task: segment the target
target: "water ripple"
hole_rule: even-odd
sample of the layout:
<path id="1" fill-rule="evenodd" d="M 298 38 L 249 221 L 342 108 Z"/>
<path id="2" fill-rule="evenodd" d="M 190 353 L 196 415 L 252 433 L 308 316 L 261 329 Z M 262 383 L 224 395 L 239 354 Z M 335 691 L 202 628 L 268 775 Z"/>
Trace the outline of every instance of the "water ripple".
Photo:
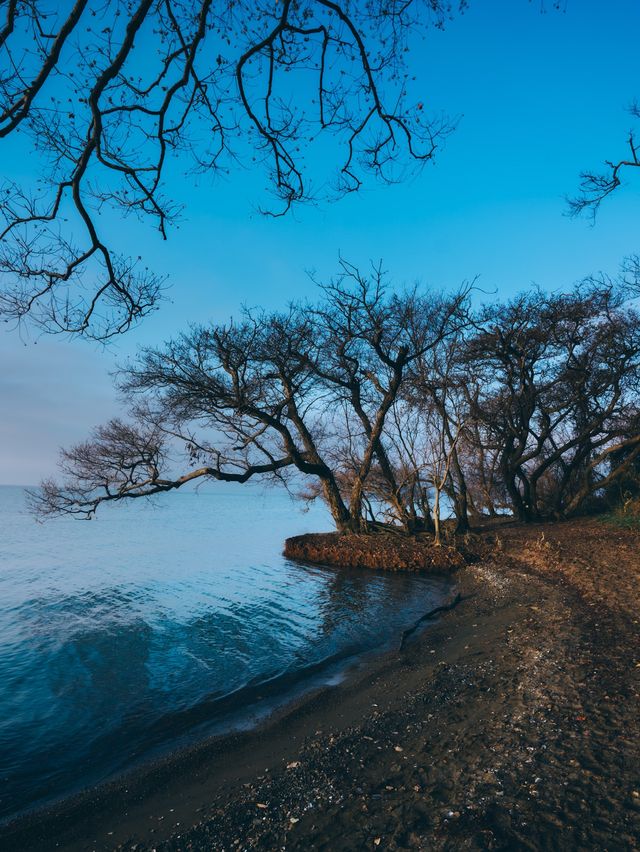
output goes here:
<path id="1" fill-rule="evenodd" d="M 6 817 L 101 780 L 140 759 L 255 714 L 316 677 L 329 677 L 334 666 L 350 656 L 381 646 L 428 609 L 437 605 L 448 590 L 444 582 L 416 576 L 333 570 L 291 564 L 279 555 L 286 535 L 329 526 L 322 511 L 302 516 L 286 497 L 220 490 L 205 494 L 178 495 L 157 509 L 145 505 L 105 513 L 99 521 L 86 524 L 64 521 L 37 526 L 23 510 L 23 495 L 19 489 L 0 488 L 0 781 L 0 817 Z M 251 536 L 246 529 L 247 517 L 252 517 Z"/>

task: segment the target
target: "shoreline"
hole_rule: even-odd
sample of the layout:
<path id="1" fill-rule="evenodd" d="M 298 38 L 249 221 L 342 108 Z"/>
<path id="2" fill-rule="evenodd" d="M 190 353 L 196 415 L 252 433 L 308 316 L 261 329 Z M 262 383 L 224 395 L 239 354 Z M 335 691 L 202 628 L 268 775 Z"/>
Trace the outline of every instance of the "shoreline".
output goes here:
<path id="1" fill-rule="evenodd" d="M 372 571 L 403 572 L 450 575 L 465 565 L 465 558 L 462 551 L 444 543 L 440 546 L 434 546 L 432 533 L 409 536 L 388 531 L 374 534 L 342 533 L 312 533 L 286 538 L 282 556 L 300 563 L 346 568 L 359 568 Z"/>
<path id="2" fill-rule="evenodd" d="M 397 650 L 387 652 L 337 686 L 319 690 L 250 732 L 236 734 L 166 759 L 143 778 L 116 781 L 100 793 L 81 797 L 0 830 L 3 849 L 127 850 L 296 849 L 442 849 L 635 848 L 640 841 L 640 754 L 637 710 L 640 687 L 638 608 L 640 597 L 640 562 L 637 534 L 612 530 L 588 521 L 551 527 L 501 528 L 495 556 L 464 567 L 455 576 L 463 601 Z"/>
<path id="3" fill-rule="evenodd" d="M 34 849 L 50 850 L 50 830 L 66 832 L 68 826 L 78 821 L 71 830 L 70 844 L 56 847 L 84 850 L 96 812 L 111 808 L 135 808 L 140 800 L 145 799 L 144 810 L 150 804 L 148 797 L 158 795 L 161 804 L 167 779 L 202 771 L 217 776 L 220 771 L 223 777 L 214 779 L 215 784 L 250 776 L 254 770 L 249 757 L 257 741 L 274 736 L 279 747 L 280 728 L 299 723 L 299 718 L 315 712 L 316 705 L 328 702 L 333 691 L 339 687 L 356 688 L 360 680 L 370 675 L 381 665 L 393 664 L 399 646 L 404 644 L 406 637 L 430 630 L 429 621 L 457 606 L 461 599 L 454 583 L 450 596 L 440 605 L 420 616 L 414 623 L 378 648 L 372 648 L 338 660 L 296 684 L 300 691 L 285 692 L 271 705 L 262 712 L 254 705 L 235 722 L 221 722 L 223 731 L 185 745 L 180 745 L 158 756 L 146 758 L 110 778 L 31 809 L 0 823 L 0 839 L 3 849 Z M 226 771 L 224 764 L 230 754 L 248 761 L 239 773 Z M 105 834 L 115 842 L 120 834 L 126 839 L 130 836 L 118 830 Z M 200 809 L 187 806 L 184 813 L 194 819 Z M 97 849 L 113 849 L 109 839 L 105 845 L 90 846 Z M 84 825 L 88 832 L 86 841 L 81 835 Z M 268 691 L 269 683 L 265 682 L 259 691 Z M 137 825 L 137 814 L 133 814 L 131 823 Z"/>

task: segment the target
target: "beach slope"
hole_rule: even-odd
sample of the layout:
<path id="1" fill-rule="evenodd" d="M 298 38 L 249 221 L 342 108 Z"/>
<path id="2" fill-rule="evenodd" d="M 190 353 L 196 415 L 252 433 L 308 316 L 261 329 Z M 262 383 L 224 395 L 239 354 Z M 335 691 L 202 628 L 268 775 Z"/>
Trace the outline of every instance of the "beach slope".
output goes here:
<path id="1" fill-rule="evenodd" d="M 217 741 L 171 758 L 149 771 L 19 823 L 4 833 L 2 849 L 133 850 L 334 850 L 636 849 L 640 843 L 640 739 L 637 720 L 640 685 L 640 541 L 637 532 L 615 529 L 595 519 L 555 525 L 507 526 L 481 534 L 487 556 L 457 572 L 461 603 L 430 621 L 394 651 L 358 670 L 346 682 L 319 692 L 271 720 L 259 730 Z"/>

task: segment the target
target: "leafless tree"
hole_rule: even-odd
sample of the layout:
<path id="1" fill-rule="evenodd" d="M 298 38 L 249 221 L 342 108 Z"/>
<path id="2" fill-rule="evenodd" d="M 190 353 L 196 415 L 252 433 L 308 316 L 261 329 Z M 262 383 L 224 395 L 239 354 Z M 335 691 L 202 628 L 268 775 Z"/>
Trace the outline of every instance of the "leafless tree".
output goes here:
<path id="1" fill-rule="evenodd" d="M 627 155 L 615 160 L 607 160 L 604 164 L 604 171 L 586 171 L 581 174 L 578 194 L 568 199 L 569 210 L 572 215 L 588 214 L 595 218 L 603 201 L 619 188 L 622 184 L 623 176 L 629 170 L 633 171 L 640 167 L 640 152 L 638 146 L 637 132 L 631 128 L 627 138 Z M 640 104 L 634 102 L 628 110 L 633 120 L 640 120 Z"/>
<path id="2" fill-rule="evenodd" d="M 63 453 L 63 470 L 67 477 L 63 484 L 46 483 L 36 502 L 42 512 L 91 515 L 101 503 L 156 494 L 202 478 L 241 482 L 253 477 L 274 477 L 285 483 L 293 471 L 312 481 L 329 508 L 338 529 L 366 530 L 367 483 L 375 470 L 385 483 L 387 500 L 407 514 L 385 445 L 384 426 L 412 362 L 452 333 L 465 309 L 466 290 L 447 299 L 387 293 L 380 268 L 367 278 L 344 262 L 341 276 L 324 289 L 324 298 L 319 305 L 293 305 L 284 315 L 246 312 L 240 324 L 194 328 L 162 349 L 144 349 L 136 363 L 121 375 L 121 387 L 132 401 L 132 424 L 116 421 L 98 430 L 90 441 Z M 188 472 L 170 476 L 170 445 L 179 446 L 191 465 Z"/>
<path id="3" fill-rule="evenodd" d="M 440 502 L 440 493 L 445 489 L 453 508 L 457 523 L 457 531 L 464 533 L 469 529 L 468 512 L 468 492 L 465 475 L 460 460 L 459 445 L 465 430 L 471 422 L 468 393 L 473 380 L 465 366 L 462 357 L 468 334 L 472 326 L 472 318 L 468 312 L 453 333 L 441 341 L 441 345 L 424 352 L 413 366 L 409 392 L 411 403 L 417 410 L 422 411 L 425 421 L 430 421 L 430 470 L 435 471 L 446 469 L 446 476 L 434 473 L 433 487 L 438 489 L 438 506 Z M 473 282 L 468 288 L 473 289 Z M 437 478 L 439 485 L 434 484 Z"/>
<path id="4" fill-rule="evenodd" d="M 479 319 L 479 332 L 470 339 L 468 349 L 469 369 L 481 378 L 483 390 L 476 399 L 474 413 L 499 454 L 499 474 L 515 514 L 523 521 L 573 514 L 590 496 L 610 484 L 640 452 L 640 434 L 637 429 L 639 404 L 640 335 L 638 317 L 620 290 L 610 282 L 589 280 L 571 293 L 551 297 L 539 291 L 521 296 L 505 304 L 488 307 Z M 609 463 L 622 448 L 631 450 L 616 467 Z"/>
<path id="5" fill-rule="evenodd" d="M 512 508 L 499 472 L 500 446 L 491 432 L 478 418 L 469 415 L 456 446 L 456 451 L 465 480 L 469 524 L 487 517 L 492 518 L 508 511 Z M 476 412 L 480 389 L 469 376 L 468 412 Z"/>
<path id="6" fill-rule="evenodd" d="M 464 284 L 457 292 L 446 298 L 418 294 L 415 290 L 401 295 L 386 295 L 385 277 L 380 266 L 373 269 L 371 276 L 364 276 L 352 265 L 342 262 L 342 275 L 326 290 L 328 307 L 315 312 L 321 346 L 315 369 L 318 376 L 347 408 L 352 436 L 358 434 L 361 446 L 354 454 L 352 439 L 351 453 L 358 461 L 349 502 L 356 516 L 360 515 L 360 504 L 366 493 L 366 485 L 375 464 L 378 486 L 384 489 L 383 502 L 389 506 L 397 520 L 410 532 L 423 525 L 424 519 L 416 516 L 415 507 L 407 498 L 406 482 L 390 456 L 388 418 L 394 411 L 417 362 L 436 350 L 468 323 L 468 298 L 472 286 Z M 408 462 L 400 453 L 400 468 Z"/>
<path id="7" fill-rule="evenodd" d="M 314 345 L 309 324 L 296 308 L 284 314 L 245 314 L 241 322 L 211 328 L 197 327 L 161 349 L 144 349 L 136 363 L 121 376 L 121 385 L 132 402 L 131 423 L 115 421 L 96 431 L 90 441 L 63 453 L 63 472 L 68 476 L 63 487 L 48 482 L 36 500 L 40 511 L 91 516 L 101 503 L 149 496 L 179 488 L 191 481 L 207 479 L 241 483 L 258 476 L 284 479 L 291 468 L 318 479 L 338 525 L 348 523 L 349 515 L 333 473 L 320 453 L 324 427 L 317 417 L 318 396 L 305 355 Z M 188 472 L 174 474 L 175 454 Z"/>
<path id="8" fill-rule="evenodd" d="M 612 493 L 614 485 L 637 471 L 640 460 L 640 319 L 619 282 L 592 278 L 567 293 L 549 295 L 539 290 L 472 310 L 469 284 L 450 296 L 389 290 L 380 266 L 365 275 L 344 261 L 339 276 L 326 286 L 316 304 L 293 304 L 284 312 L 245 311 L 238 323 L 195 327 L 163 347 L 146 349 L 121 373 L 119 385 L 131 404 L 131 421 L 116 420 L 97 430 L 89 441 L 63 452 L 63 482 L 48 482 L 32 498 L 39 513 L 90 516 L 105 502 L 122 501 L 179 489 L 191 481 L 211 479 L 242 483 L 255 478 L 279 483 L 307 499 L 323 498 L 339 531 L 363 533 L 391 527 L 411 535 L 432 528 L 440 541 L 443 494 L 456 517 L 458 530 L 467 531 L 470 509 L 493 514 L 508 509 L 523 522 L 570 516 Z"/>
<path id="9" fill-rule="evenodd" d="M 448 430 L 441 428 L 433 433 L 433 439 L 429 457 L 431 461 L 431 482 L 434 494 L 433 508 L 434 528 L 434 545 L 441 546 L 441 496 L 449 481 L 453 458 L 456 451 L 456 447 L 462 427 L 462 423 L 455 434 L 449 438 Z M 444 426 L 444 421 L 440 420 L 440 426 Z"/>
<path id="10" fill-rule="evenodd" d="M 452 125 L 440 116 L 428 116 L 423 101 L 411 100 L 407 57 L 412 35 L 429 24 L 441 26 L 452 10 L 448 0 L 234 0 L 186 2 L 182 0 L 6 0 L 0 22 L 0 139 L 18 139 L 31 149 L 43 172 L 37 183 L 7 181 L 2 188 L 0 228 L 0 312 L 9 319 L 29 317 L 49 330 L 79 333 L 103 339 L 123 331 L 155 307 L 164 282 L 140 257 L 129 257 L 112 243 L 101 213 L 152 220 L 164 239 L 181 208 L 169 193 L 171 171 L 188 163 L 195 172 L 227 172 L 239 159 L 264 166 L 276 202 L 268 212 L 279 216 L 296 203 L 327 194 L 334 196 L 358 190 L 367 173 L 392 181 L 410 165 L 428 162 Z M 304 162 L 304 151 L 317 148 L 325 137 L 334 137 L 341 151 L 331 187 L 313 190 Z"/>
<path id="11" fill-rule="evenodd" d="M 451 485 L 453 456 L 464 424 L 460 422 L 455 428 L 455 433 L 451 432 L 452 423 L 448 416 L 444 415 L 439 401 L 435 401 L 430 395 L 416 396 L 410 384 L 410 402 L 404 400 L 395 407 L 394 430 L 389 435 L 398 456 L 397 467 L 403 474 L 407 502 L 416 521 L 410 531 L 431 530 L 434 535 L 434 544 L 440 547 L 442 539 L 442 497 L 445 493 L 455 505 L 455 491 Z"/>

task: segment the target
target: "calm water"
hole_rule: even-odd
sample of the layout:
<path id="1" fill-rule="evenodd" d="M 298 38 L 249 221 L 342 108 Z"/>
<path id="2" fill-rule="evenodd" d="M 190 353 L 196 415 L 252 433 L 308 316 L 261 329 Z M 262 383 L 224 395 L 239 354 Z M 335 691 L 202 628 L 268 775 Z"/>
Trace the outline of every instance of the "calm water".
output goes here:
<path id="1" fill-rule="evenodd" d="M 321 507 L 306 514 L 284 494 L 224 486 L 207 492 L 167 495 L 154 506 L 144 503 L 106 509 L 95 521 L 56 520 L 41 526 L 26 511 L 22 489 L 0 486 L 0 818 L 6 818 L 112 776 L 140 760 L 235 725 L 251 724 L 275 703 L 332 677 L 352 658 L 396 640 L 400 631 L 449 593 L 445 582 L 434 578 L 302 567 L 280 556 L 285 536 L 331 527 Z"/>

